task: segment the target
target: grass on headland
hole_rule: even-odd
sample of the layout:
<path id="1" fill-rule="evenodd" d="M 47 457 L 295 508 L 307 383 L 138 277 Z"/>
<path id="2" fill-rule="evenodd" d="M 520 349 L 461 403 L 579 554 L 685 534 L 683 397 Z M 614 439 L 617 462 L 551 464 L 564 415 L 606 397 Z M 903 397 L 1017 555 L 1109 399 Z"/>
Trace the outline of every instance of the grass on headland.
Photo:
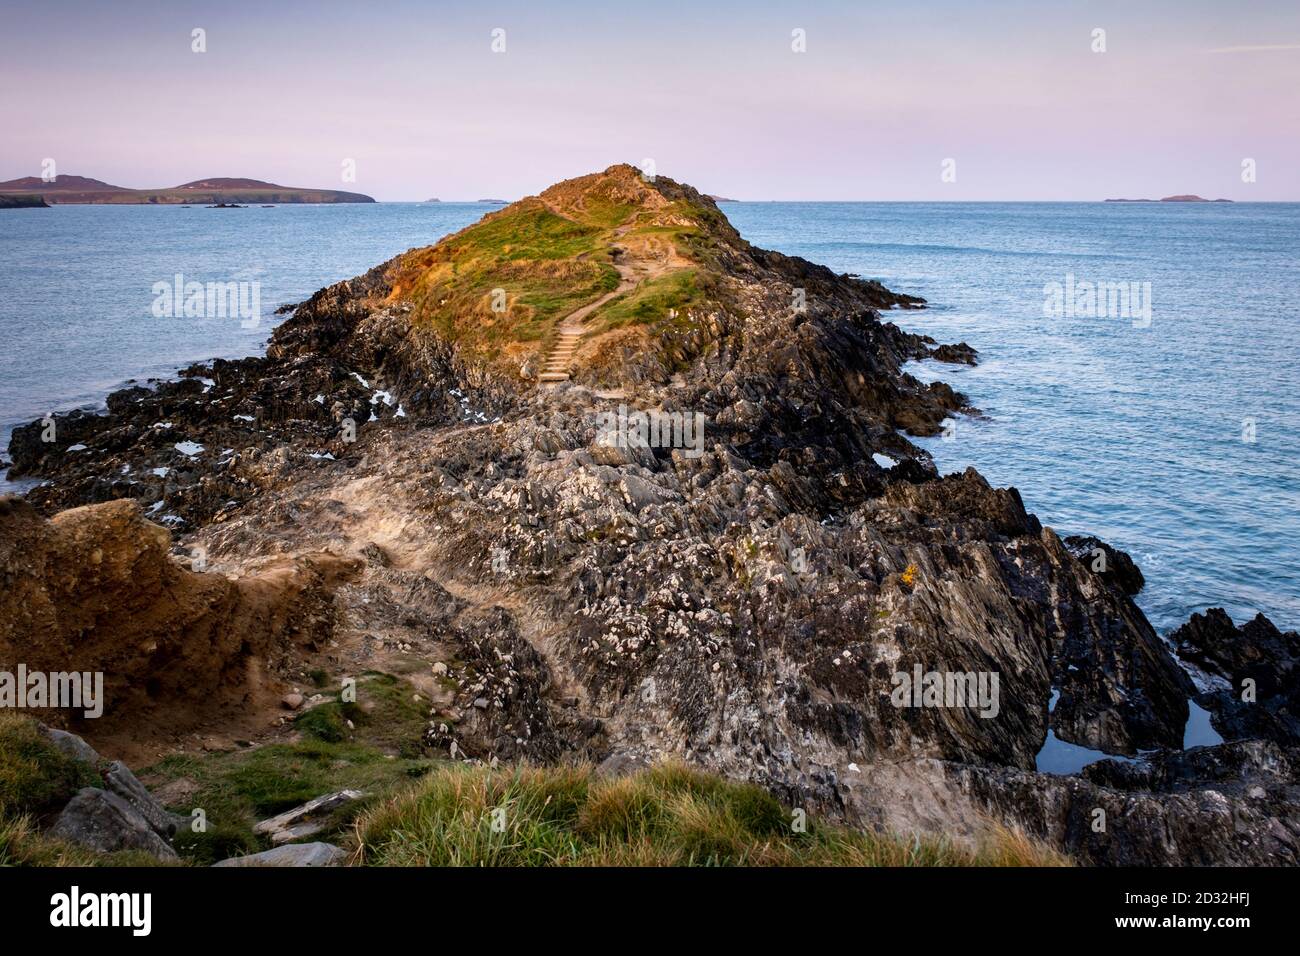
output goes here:
<path id="1" fill-rule="evenodd" d="M 794 813 L 760 787 L 729 781 L 683 765 L 667 764 L 626 777 L 597 777 L 589 767 L 493 769 L 455 765 L 439 768 L 402 792 L 363 813 L 356 823 L 357 861 L 382 866 L 1026 866 L 1069 865 L 1065 857 L 1016 832 L 992 827 L 986 844 L 975 851 L 942 841 L 900 839 L 807 820 L 804 832 L 796 832 Z"/>
<path id="2" fill-rule="evenodd" d="M 562 317 L 618 288 L 619 274 L 613 263 L 616 250 L 632 259 L 674 261 L 671 271 L 608 303 L 589 318 L 589 329 L 596 332 L 664 322 L 672 309 L 680 313 L 716 300 L 722 293 L 716 278 L 722 273 L 720 236 L 735 234 L 718 209 L 679 198 L 669 202 L 641 202 L 632 183 L 640 174 L 628 167 L 563 183 L 539 197 L 526 197 L 432 246 L 407 252 L 391 268 L 389 301 L 413 303 L 412 322 L 435 328 L 467 354 L 491 362 L 549 348 L 557 326 Z"/>
<path id="3" fill-rule="evenodd" d="M 415 304 L 414 321 L 432 326 L 470 352 L 491 359 L 512 343 L 536 342 L 546 338 L 557 319 L 616 287 L 619 280 L 603 240 L 608 230 L 601 215 L 581 222 L 558 215 L 534 199 L 503 210 L 434 246 L 405 254 L 393 271 L 393 299 L 407 299 Z M 500 289 L 502 298 L 497 302 L 493 291 Z"/>
<path id="4" fill-rule="evenodd" d="M 140 772 L 152 785 L 187 778 L 192 794 L 169 808 L 187 817 L 196 806 L 206 812 L 207 832 L 181 831 L 173 842 L 185 863 L 201 864 L 268 848 L 251 830 L 256 822 L 322 794 L 346 788 L 363 790 L 369 797 L 343 808 L 318 837 L 355 850 L 355 862 L 383 866 L 965 866 L 1064 865 L 1069 860 L 1018 832 L 991 826 L 985 843 L 974 851 L 943 840 L 903 839 L 836 826 L 809 817 L 801 833 L 792 811 L 758 786 L 730 781 L 684 765 L 667 764 L 626 777 L 600 777 L 588 766 L 490 768 L 430 760 L 402 747 L 401 741 L 418 740 L 425 720 L 423 707 L 410 700 L 410 684 L 386 675 L 373 675 L 360 685 L 359 698 L 371 705 L 356 709 L 335 700 L 298 717 L 302 740 L 239 751 L 172 756 Z M 38 829 L 79 787 L 100 785 L 98 771 L 53 747 L 29 718 L 0 714 L 0 866 L 161 865 L 144 853 L 98 854 L 48 837 Z"/>

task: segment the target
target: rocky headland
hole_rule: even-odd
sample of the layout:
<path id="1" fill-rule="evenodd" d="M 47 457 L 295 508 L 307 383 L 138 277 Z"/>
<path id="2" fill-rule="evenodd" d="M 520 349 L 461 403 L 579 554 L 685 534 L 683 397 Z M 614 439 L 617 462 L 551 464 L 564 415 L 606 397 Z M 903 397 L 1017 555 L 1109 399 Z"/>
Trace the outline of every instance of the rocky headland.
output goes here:
<path id="1" fill-rule="evenodd" d="M 49 204 L 40 195 L 20 194 L 0 194 L 0 209 L 13 208 L 49 208 Z"/>
<path id="2" fill-rule="evenodd" d="M 193 365 L 175 380 L 115 392 L 103 414 L 61 414 L 14 431 L 11 472 L 45 481 L 0 512 L 0 665 L 104 670 L 108 704 L 102 719 L 70 724 L 97 746 L 153 755 L 187 747 L 194 733 L 282 734 L 282 698 L 306 672 L 407 674 L 428 714 L 414 746 L 444 759 L 497 763 L 589 760 L 611 774 L 673 759 L 765 788 L 781 800 L 856 827 L 973 841 L 993 821 L 1021 829 L 1090 864 L 1280 864 L 1300 861 L 1298 638 L 1261 618 L 1241 628 L 1213 609 L 1163 640 L 1134 603 L 1143 575 L 1128 556 L 1091 537 L 1062 538 L 1027 511 L 1016 490 L 993 488 L 974 470 L 944 477 L 910 437 L 939 434 L 947 417 L 976 411 L 946 384 L 923 384 L 903 369 L 911 359 L 974 363 L 969 345 L 942 345 L 881 318 L 884 311 L 923 309 L 921 300 L 744 242 L 710 199 L 687 186 L 618 165 L 496 210 L 466 230 L 315 293 L 276 328 L 265 357 Z M 1034 769 L 1048 733 L 1108 756 L 1069 776 Z M 1190 699 L 1207 711 L 1224 744 L 1183 749 Z M 899 694 L 899 676 L 938 674 L 949 694 Z M 992 696 L 953 701 L 951 676 L 967 675 Z"/>
<path id="3" fill-rule="evenodd" d="M 173 187 L 138 189 L 118 186 L 94 178 L 71 175 L 60 175 L 48 179 L 32 176 L 0 183 L 0 209 L 9 199 L 35 197 L 41 201 L 27 205 L 72 204 L 140 204 L 179 205 L 201 203 L 226 204 L 272 203 L 283 204 L 312 203 L 374 203 L 374 198 L 362 194 L 337 190 L 289 187 L 255 179 L 223 177 L 198 180 Z"/>

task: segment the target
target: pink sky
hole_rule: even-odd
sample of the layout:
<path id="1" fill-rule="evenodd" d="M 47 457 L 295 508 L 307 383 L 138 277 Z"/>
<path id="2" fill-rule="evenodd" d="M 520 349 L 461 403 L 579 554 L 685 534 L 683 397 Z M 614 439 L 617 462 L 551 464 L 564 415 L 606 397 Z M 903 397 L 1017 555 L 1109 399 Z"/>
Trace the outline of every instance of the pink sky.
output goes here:
<path id="1" fill-rule="evenodd" d="M 0 179 L 40 174 L 42 158 L 55 158 L 58 170 L 135 187 L 172 185 L 207 176 L 247 176 L 291 185 L 356 190 L 383 200 L 518 198 L 560 179 L 619 163 L 654 159 L 658 171 L 712 192 L 743 199 L 1036 200 L 1153 197 L 1185 192 L 1243 200 L 1300 200 L 1300 4 L 1289 2 L 958 3 L 954 2 L 551 4 L 374 4 L 139 3 L 49 3 L 11 6 L 0 41 L 0 109 L 5 117 Z M 191 52 L 192 29 L 206 30 L 207 52 Z M 791 32 L 806 30 L 807 53 L 791 51 Z M 493 54 L 491 30 L 506 30 L 506 52 Z M 941 162 L 956 159 L 956 182 L 941 182 Z M 1257 182 L 1242 182 L 1241 162 L 1256 161 Z M 343 160 L 356 160 L 356 183 L 342 181 Z M 1095 28 L 1106 30 L 1106 53 L 1092 52 Z"/>

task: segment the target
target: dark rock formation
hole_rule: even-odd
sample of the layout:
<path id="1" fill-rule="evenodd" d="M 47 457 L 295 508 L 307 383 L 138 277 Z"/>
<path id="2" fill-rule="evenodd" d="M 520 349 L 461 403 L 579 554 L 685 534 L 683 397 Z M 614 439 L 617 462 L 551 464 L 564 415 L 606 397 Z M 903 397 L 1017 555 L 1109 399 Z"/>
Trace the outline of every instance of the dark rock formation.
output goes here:
<path id="1" fill-rule="evenodd" d="M 1300 746 L 1300 633 L 1279 631 L 1262 613 L 1238 629 L 1222 608 L 1210 608 L 1203 614 L 1196 614 L 1169 636 L 1181 660 L 1195 668 L 1201 678 L 1197 702 L 1211 712 L 1211 723 L 1226 740 L 1260 738 L 1292 746 Z"/>
<path id="2" fill-rule="evenodd" d="M 1144 577 L 1136 564 L 1126 552 L 1116 549 L 1092 536 L 1069 536 L 1064 539 L 1065 547 L 1081 562 L 1095 574 L 1105 576 L 1127 596 L 1135 598 L 1145 585 Z"/>

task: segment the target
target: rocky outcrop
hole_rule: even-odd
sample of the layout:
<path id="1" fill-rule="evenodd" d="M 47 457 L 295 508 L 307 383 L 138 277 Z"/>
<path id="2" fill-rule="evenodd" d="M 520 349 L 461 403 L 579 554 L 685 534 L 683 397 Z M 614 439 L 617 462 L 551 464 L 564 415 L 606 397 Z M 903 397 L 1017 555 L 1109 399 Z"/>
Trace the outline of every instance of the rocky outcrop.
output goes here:
<path id="1" fill-rule="evenodd" d="M 1136 597 L 1145 585 L 1145 580 L 1138 566 L 1126 552 L 1114 548 L 1094 536 L 1075 536 L 1063 538 L 1065 546 L 1075 557 L 1095 574 L 1106 576 L 1128 597 Z"/>
<path id="2" fill-rule="evenodd" d="M 982 767 L 930 759 L 864 766 L 848 785 L 865 820 L 892 831 L 944 833 L 957 840 L 977 833 L 983 819 L 996 818 L 1069 850 L 1082 863 L 1103 865 L 1268 866 L 1300 864 L 1300 821 L 1297 817 L 1296 761 L 1300 754 L 1260 740 L 1181 751 L 1165 751 L 1133 764 L 1106 760 L 1087 767 L 1080 775 L 1052 776 L 1008 768 Z"/>
<path id="3" fill-rule="evenodd" d="M 909 435 L 934 435 L 969 403 L 942 382 L 926 385 L 903 370 L 909 360 L 971 361 L 974 352 L 901 330 L 878 311 L 923 304 L 862 280 L 745 244 L 706 197 L 660 176 L 651 186 L 620 168 L 553 188 L 531 202 L 558 217 L 589 199 L 633 204 L 626 226 L 643 214 L 688 231 L 697 285 L 712 297 L 664 320 L 613 330 L 579 357 L 571 381 L 540 394 L 532 381 L 471 360 L 447 330 L 413 319 L 420 311 L 391 281 L 391 263 L 319 292 L 276 330 L 266 358 L 194 368 L 181 382 L 114 395 L 105 416 L 56 416 L 57 443 L 41 442 L 40 422 L 14 433 L 17 468 L 50 478 L 29 497 L 43 511 L 119 495 L 153 502 L 221 567 L 250 573 L 269 560 L 296 562 L 300 600 L 325 591 L 320 554 L 357 569 L 338 589 L 330 660 L 365 668 L 379 646 L 399 647 L 431 666 L 431 711 L 425 742 L 450 759 L 550 761 L 580 756 L 614 769 L 673 757 L 766 786 L 788 802 L 857 824 L 962 837 L 995 817 L 1044 836 L 1090 863 L 1285 862 L 1295 859 L 1296 759 L 1283 735 L 1252 724 L 1220 747 L 1182 750 L 1191 697 L 1201 692 L 1133 602 L 1143 578 L 1129 557 L 1093 537 L 1062 539 L 1027 511 L 1016 490 L 992 488 L 976 471 L 942 477 Z M 1034 770 L 1047 736 L 1118 757 L 1066 778 Z M 1235 678 L 1255 657 L 1193 638 L 1177 642 L 1184 660 Z M 320 647 L 276 627 L 262 620 L 266 644 L 310 662 Z M 629 414 L 677 423 L 649 439 L 627 428 Z M 1260 636 L 1260 659 L 1280 660 L 1290 638 Z M 161 459 L 182 435 L 207 451 Z M 138 475 L 156 466 L 172 469 L 158 487 Z M 1289 670 L 1275 689 L 1281 698 L 1296 686 Z"/>
<path id="4" fill-rule="evenodd" d="M 223 574 L 194 572 L 173 557 L 167 530 L 146 520 L 134 502 L 120 501 L 64 511 L 47 521 L 20 499 L 0 499 L 0 669 L 12 671 L 21 663 L 29 671 L 103 674 L 102 715 L 78 725 L 96 736 L 121 731 L 141 740 L 153 738 L 152 724 L 165 716 L 171 731 L 180 730 L 224 703 L 242 703 L 250 681 L 298 648 L 321 645 L 331 634 L 335 619 L 332 589 L 352 571 L 351 563 L 329 555 L 309 555 L 269 562 L 258 572 L 233 581 Z M 51 708 L 45 719 L 79 722 L 83 714 Z"/>
<path id="5" fill-rule="evenodd" d="M 1300 746 L 1300 632 L 1282 632 L 1261 613 L 1238 629 L 1222 608 L 1210 608 L 1203 614 L 1193 614 L 1188 622 L 1169 636 L 1181 660 L 1190 666 L 1197 680 L 1198 702 L 1211 713 L 1211 724 L 1227 740 L 1260 738 L 1291 746 Z"/>
<path id="6" fill-rule="evenodd" d="M 0 194 L 0 209 L 25 208 L 51 208 L 44 198 L 38 195 L 8 194 Z"/>

